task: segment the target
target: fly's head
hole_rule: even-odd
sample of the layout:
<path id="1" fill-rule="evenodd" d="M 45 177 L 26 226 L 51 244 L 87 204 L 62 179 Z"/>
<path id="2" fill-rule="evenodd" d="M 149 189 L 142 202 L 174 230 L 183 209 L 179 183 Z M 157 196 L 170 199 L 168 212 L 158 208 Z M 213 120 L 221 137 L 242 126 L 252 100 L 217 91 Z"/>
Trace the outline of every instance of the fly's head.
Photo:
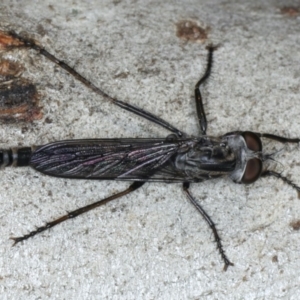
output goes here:
<path id="1" fill-rule="evenodd" d="M 262 144 L 261 140 L 259 136 L 253 132 L 247 131 L 243 132 L 233 132 L 225 134 L 222 138 L 224 142 L 231 150 L 235 154 L 236 160 L 235 170 L 231 172 L 230 177 L 234 182 L 239 183 L 249 184 L 255 182 L 260 176 L 262 172 L 263 162 L 262 148 Z"/>

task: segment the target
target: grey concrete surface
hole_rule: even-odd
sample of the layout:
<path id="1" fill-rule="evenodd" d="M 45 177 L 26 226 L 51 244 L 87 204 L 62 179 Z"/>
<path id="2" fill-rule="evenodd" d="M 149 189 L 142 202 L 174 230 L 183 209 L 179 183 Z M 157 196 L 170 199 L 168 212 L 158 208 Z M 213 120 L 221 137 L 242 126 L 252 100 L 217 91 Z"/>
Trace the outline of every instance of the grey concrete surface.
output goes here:
<path id="1" fill-rule="evenodd" d="M 224 179 L 193 185 L 191 190 L 217 224 L 227 255 L 236 264 L 225 273 L 210 230 L 188 202 L 178 184 L 147 184 L 135 193 L 68 222 L 12 248 L 9 237 L 21 235 L 69 211 L 102 198 L 125 188 L 128 184 L 124 182 L 77 181 L 47 177 L 28 168 L 20 169 L 7 168 L 1 171 L 0 198 L 0 299 L 300 299 L 300 233 L 291 228 L 290 223 L 300 218 L 300 203 L 296 190 L 275 179 L 262 179 L 250 186 L 238 185 Z M 300 19 L 295 2 L 273 1 L 223 1 L 219 0 L 153 1 L 11 1 L 3 0 L 0 5 L 0 26 L 2 30 L 10 29 L 27 34 L 37 40 L 52 53 L 72 65 L 82 74 L 109 94 L 151 111 L 192 135 L 199 135 L 193 100 L 193 87 L 203 72 L 206 61 L 206 44 L 213 43 L 222 45 L 216 52 L 212 77 L 203 90 L 207 115 L 209 122 L 208 134 L 217 135 L 236 130 L 250 130 L 280 134 L 295 137 L 299 136 L 300 88 L 300 38 L 299 31 Z M 41 144 L 56 140 L 81 138 L 140 137 L 165 137 L 169 132 L 149 122 L 112 106 L 108 101 L 96 95 L 49 62 L 26 49 L 4 54 L 8 58 L 17 60 L 26 66 L 24 75 L 38 85 L 44 118 L 33 123 L 0 124 L 0 147 Z M 300 152 L 297 146 L 285 146 L 265 142 L 268 151 L 282 150 L 268 166 L 280 172 L 300 184 L 299 168 Z M 176 36 L 176 24 L 183 20 L 192 20 L 209 29 L 207 40 L 200 42 L 185 41 Z"/>

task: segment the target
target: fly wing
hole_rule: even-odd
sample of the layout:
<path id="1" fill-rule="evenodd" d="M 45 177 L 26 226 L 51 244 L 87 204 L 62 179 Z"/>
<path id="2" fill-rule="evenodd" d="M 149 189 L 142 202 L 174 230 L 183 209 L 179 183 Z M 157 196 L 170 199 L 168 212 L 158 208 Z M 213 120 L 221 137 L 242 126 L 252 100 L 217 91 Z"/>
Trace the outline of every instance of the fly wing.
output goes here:
<path id="1" fill-rule="evenodd" d="M 141 181 L 146 180 L 178 182 L 184 181 L 184 174 L 182 174 L 174 167 L 171 157 L 176 154 L 184 141 L 167 141 L 164 139 L 90 139 L 88 140 L 71 140 L 55 142 L 42 146 L 38 146 L 32 155 L 30 165 L 35 169 L 43 173 L 53 176 L 71 178 L 98 179 L 107 179 L 130 180 Z"/>

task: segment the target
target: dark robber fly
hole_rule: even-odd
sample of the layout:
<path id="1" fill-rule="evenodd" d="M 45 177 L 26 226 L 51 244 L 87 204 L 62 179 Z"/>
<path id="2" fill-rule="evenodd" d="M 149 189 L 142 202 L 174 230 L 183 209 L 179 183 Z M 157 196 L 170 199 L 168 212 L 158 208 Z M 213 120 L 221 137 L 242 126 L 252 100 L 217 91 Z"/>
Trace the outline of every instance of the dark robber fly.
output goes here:
<path id="1" fill-rule="evenodd" d="M 282 180 L 299 191 L 300 187 L 279 173 L 263 169 L 263 162 L 272 156 L 263 152 L 261 138 L 265 138 L 277 141 L 281 143 L 299 143 L 300 139 L 292 139 L 271 134 L 246 131 L 235 131 L 216 137 L 206 135 L 207 122 L 200 91 L 200 86 L 210 77 L 213 60 L 213 52 L 217 48 L 211 45 L 207 47 L 208 51 L 207 64 L 205 73 L 195 86 L 195 101 L 201 132 L 200 137 L 191 137 L 160 118 L 137 107 L 113 98 L 102 91 L 64 62 L 59 60 L 33 40 L 25 38 L 13 32 L 8 32 L 7 36 L 17 42 L 19 46 L 33 49 L 64 69 L 82 83 L 117 106 L 143 117 L 167 129 L 173 133 L 165 138 L 137 139 L 92 139 L 70 140 L 54 142 L 42 146 L 26 147 L 0 151 L 1 166 L 29 166 L 45 174 L 58 177 L 82 179 L 117 180 L 134 181 L 129 187 L 123 191 L 89 205 L 73 211 L 23 236 L 12 238 L 16 244 L 50 228 L 68 219 L 75 217 L 110 201 L 130 193 L 139 188 L 148 181 L 154 181 L 174 183 L 182 183 L 184 192 L 189 200 L 203 217 L 212 230 L 218 250 L 225 264 L 224 269 L 232 264 L 224 252 L 220 237 L 213 221 L 191 194 L 189 190 L 190 183 L 199 183 L 207 180 L 225 176 L 229 176 L 234 182 L 248 184 L 255 182 L 259 177 L 274 176 Z"/>

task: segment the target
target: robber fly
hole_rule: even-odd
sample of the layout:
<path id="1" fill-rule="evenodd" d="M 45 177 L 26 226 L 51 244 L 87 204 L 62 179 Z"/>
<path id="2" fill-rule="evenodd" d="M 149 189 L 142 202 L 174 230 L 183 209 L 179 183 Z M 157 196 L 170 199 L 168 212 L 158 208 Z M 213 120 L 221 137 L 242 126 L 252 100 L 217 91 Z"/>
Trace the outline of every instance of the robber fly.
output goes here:
<path id="1" fill-rule="evenodd" d="M 212 45 L 208 46 L 207 66 L 204 74 L 195 86 L 195 102 L 201 133 L 200 137 L 193 137 L 186 134 L 162 119 L 142 109 L 111 97 L 85 78 L 64 62 L 59 60 L 42 47 L 34 40 L 22 37 L 14 32 L 4 33 L 19 47 L 27 47 L 36 51 L 58 65 L 82 83 L 117 106 L 143 117 L 169 130 L 172 134 L 164 138 L 138 139 L 87 139 L 59 141 L 40 146 L 17 148 L 0 151 L 0 163 L 1 167 L 14 166 L 29 166 L 38 171 L 47 175 L 66 178 L 134 181 L 128 188 L 114 195 L 73 211 L 32 231 L 24 236 L 12 238 L 15 244 L 34 236 L 58 224 L 134 191 L 149 181 L 154 181 L 183 184 L 183 189 L 187 197 L 209 225 L 213 233 L 218 250 L 225 265 L 224 269 L 233 264 L 227 257 L 224 251 L 219 234 L 213 221 L 191 194 L 189 190 L 190 184 L 226 176 L 230 177 L 234 182 L 248 184 L 255 182 L 259 177 L 275 176 L 299 191 L 300 187 L 279 173 L 263 168 L 263 163 L 271 158 L 271 154 L 264 153 L 261 138 L 265 138 L 277 141 L 281 143 L 299 143 L 299 138 L 293 139 L 266 133 L 262 133 L 247 131 L 235 131 L 216 137 L 206 135 L 207 127 L 207 122 L 200 90 L 200 86 L 210 77 L 213 61 L 213 54 L 216 48 Z"/>

